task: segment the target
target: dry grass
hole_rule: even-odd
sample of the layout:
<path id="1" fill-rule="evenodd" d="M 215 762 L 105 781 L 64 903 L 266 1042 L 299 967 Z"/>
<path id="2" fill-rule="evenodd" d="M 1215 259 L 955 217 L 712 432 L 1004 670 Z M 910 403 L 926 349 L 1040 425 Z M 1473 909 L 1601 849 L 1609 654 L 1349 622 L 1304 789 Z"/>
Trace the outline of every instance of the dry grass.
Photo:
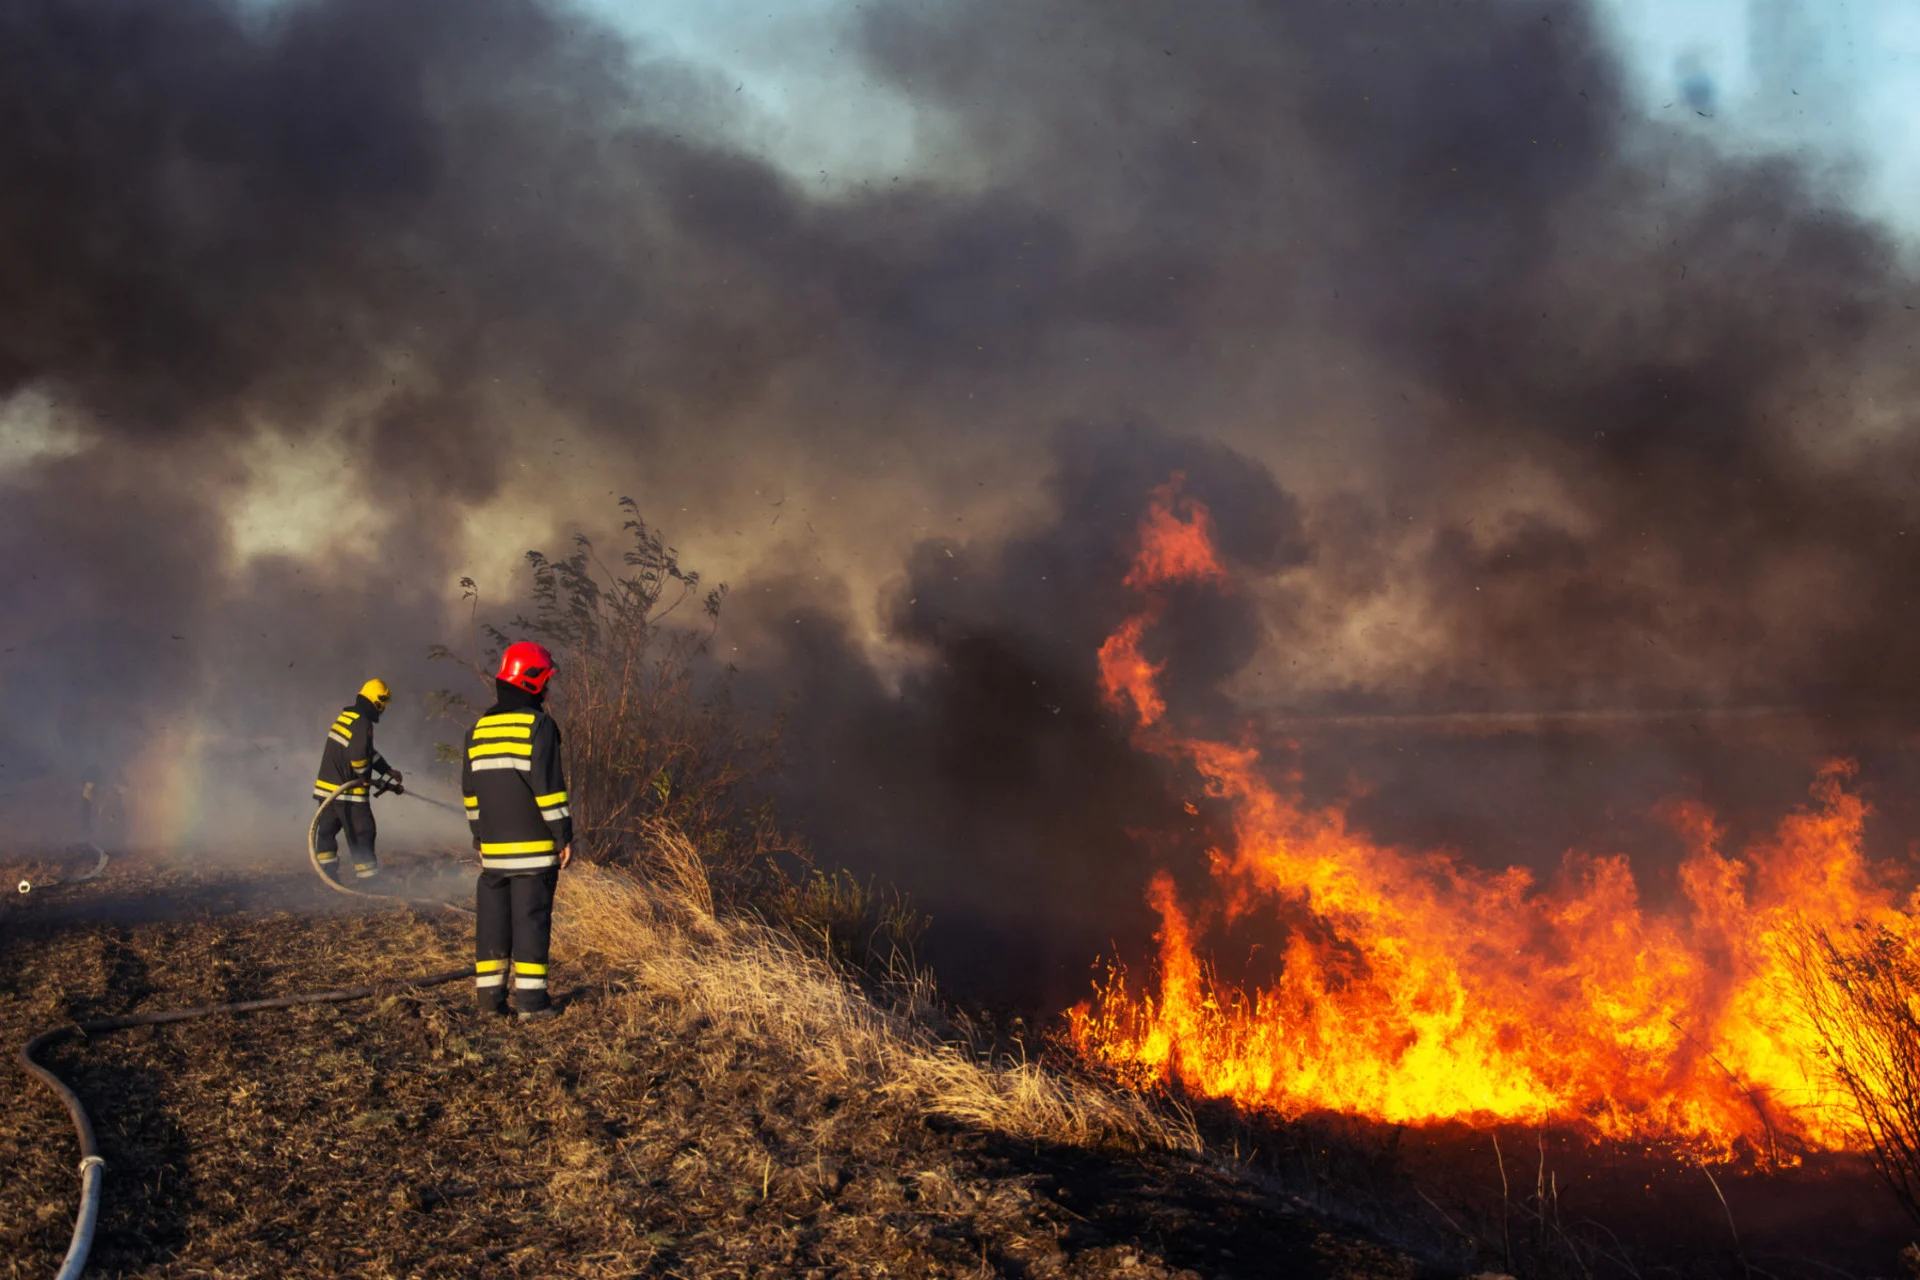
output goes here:
<path id="1" fill-rule="evenodd" d="M 834 1088 L 864 1088 L 912 1102 L 930 1114 L 1012 1137 L 1066 1145 L 1198 1151 L 1202 1145 L 1190 1119 L 1155 1109 L 1140 1097 L 1051 1073 L 1028 1061 L 990 1060 L 935 1035 L 928 1022 L 938 1017 L 927 982 L 916 974 L 890 988 L 895 1004 L 888 1009 L 818 951 L 785 930 L 752 920 L 716 918 L 693 846 L 663 830 L 648 864 L 660 868 L 662 879 L 652 887 L 618 871 L 582 866 L 567 873 L 558 908 L 557 931 L 629 982 L 678 995 L 715 1023 L 794 1057 L 816 1078 Z"/>
<path id="2" fill-rule="evenodd" d="M 944 1052 L 898 1012 L 868 1002 L 810 950 L 761 927 L 718 923 L 675 896 L 579 867 L 564 876 L 554 978 L 566 1016 L 531 1028 L 474 1013 L 470 989 L 445 988 L 374 1002 L 148 1028 L 60 1046 L 52 1061 L 93 1110 L 108 1164 L 108 1192 L 91 1274 L 120 1276 L 439 1277 L 1004 1277 L 1021 1280 L 1200 1280 L 1200 1276 L 1411 1277 L 1408 1259 L 1316 1219 L 1245 1179 L 1171 1150 L 1111 1148 L 1153 1136 L 1113 1118 L 1094 1095 L 1035 1073 L 999 1073 Z M 469 932 L 442 919 L 329 895 L 302 867 L 243 879 L 176 875 L 127 859 L 70 895 L 0 904 L 0 1038 L 11 1044 L 61 1020 L 359 983 L 379 976 L 449 967 L 470 946 Z M 65 1246 L 75 1188 L 72 1130 L 49 1094 L 29 1089 L 0 1117 L 0 1277 L 47 1276 Z M 1009 1135 L 1082 1135 L 1095 1147 Z"/>

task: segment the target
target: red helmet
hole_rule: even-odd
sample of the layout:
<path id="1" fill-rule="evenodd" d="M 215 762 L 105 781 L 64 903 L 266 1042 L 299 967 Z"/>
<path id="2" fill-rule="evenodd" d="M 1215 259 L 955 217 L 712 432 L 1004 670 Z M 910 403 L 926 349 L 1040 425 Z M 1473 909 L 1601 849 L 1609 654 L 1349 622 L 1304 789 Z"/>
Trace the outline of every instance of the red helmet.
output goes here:
<path id="1" fill-rule="evenodd" d="M 536 695 L 543 692 L 553 673 L 553 660 L 549 650 L 537 643 L 521 641 L 511 645 L 503 652 L 497 678 Z"/>

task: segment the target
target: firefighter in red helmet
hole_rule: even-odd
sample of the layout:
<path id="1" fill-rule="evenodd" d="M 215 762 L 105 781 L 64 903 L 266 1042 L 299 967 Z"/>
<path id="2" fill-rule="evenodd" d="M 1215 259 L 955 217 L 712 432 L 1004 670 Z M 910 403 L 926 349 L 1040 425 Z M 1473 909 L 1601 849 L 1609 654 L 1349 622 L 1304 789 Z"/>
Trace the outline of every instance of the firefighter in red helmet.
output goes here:
<path id="1" fill-rule="evenodd" d="M 508 1013 L 508 974 L 512 974 L 513 1010 L 522 1022 L 555 1016 L 547 986 L 552 905 L 559 871 L 569 862 L 572 827 L 557 724 L 544 710 L 544 693 L 553 674 L 553 657 L 542 645 L 522 641 L 506 648 L 495 680 L 497 700 L 468 733 L 462 771 L 462 793 L 481 870 L 476 893 L 476 990 L 482 1012 Z"/>

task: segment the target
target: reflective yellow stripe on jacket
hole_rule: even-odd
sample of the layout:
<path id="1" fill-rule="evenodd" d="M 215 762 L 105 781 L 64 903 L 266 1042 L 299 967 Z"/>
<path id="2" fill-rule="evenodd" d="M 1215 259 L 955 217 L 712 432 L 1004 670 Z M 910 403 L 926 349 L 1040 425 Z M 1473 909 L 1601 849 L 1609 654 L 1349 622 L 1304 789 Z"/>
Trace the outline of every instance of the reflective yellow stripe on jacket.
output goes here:
<path id="1" fill-rule="evenodd" d="M 467 758 L 474 770 L 512 769 L 531 772 L 531 730 L 536 718 L 533 713 L 503 713 L 481 717 L 472 732 Z"/>
<path id="2" fill-rule="evenodd" d="M 328 737 L 343 746 L 348 746 L 354 722 L 360 717 L 358 712 L 349 710 L 342 713 L 329 729 Z"/>
<path id="3" fill-rule="evenodd" d="M 369 798 L 367 784 L 359 783 L 348 785 L 342 790 L 343 785 L 316 778 L 312 797 L 316 802 L 336 798 L 342 802 L 367 802 Z"/>

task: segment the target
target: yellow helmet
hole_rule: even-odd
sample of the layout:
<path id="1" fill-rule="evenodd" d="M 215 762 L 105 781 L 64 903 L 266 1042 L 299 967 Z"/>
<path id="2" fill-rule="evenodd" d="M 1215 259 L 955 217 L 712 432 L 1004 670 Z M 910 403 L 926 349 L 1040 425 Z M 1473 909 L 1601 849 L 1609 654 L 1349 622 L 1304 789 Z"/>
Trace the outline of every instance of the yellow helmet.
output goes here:
<path id="1" fill-rule="evenodd" d="M 377 708 L 384 708 L 390 700 L 391 692 L 387 684 L 379 678 L 374 678 L 364 682 L 359 691 L 360 695 L 368 699 Z"/>

